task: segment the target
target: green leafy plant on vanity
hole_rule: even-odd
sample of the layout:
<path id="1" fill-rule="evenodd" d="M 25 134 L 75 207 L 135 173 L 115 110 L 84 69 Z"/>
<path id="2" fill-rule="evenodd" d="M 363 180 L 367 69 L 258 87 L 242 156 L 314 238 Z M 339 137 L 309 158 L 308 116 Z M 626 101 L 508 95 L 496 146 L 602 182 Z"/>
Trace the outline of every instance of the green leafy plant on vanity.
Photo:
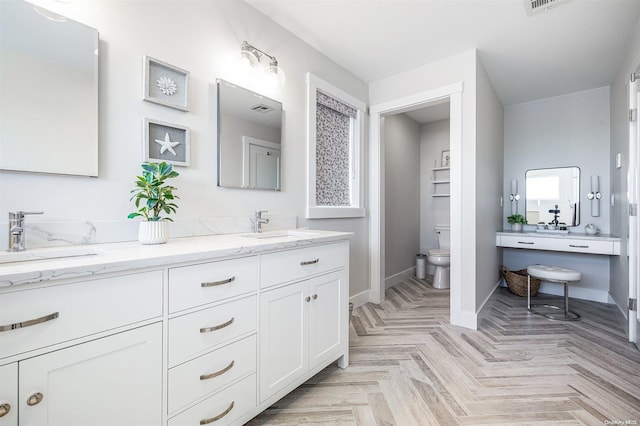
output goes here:
<path id="1" fill-rule="evenodd" d="M 159 163 L 144 163 L 140 166 L 143 168 L 142 175 L 136 177 L 135 188 L 131 191 L 132 195 L 129 201 L 134 200 L 135 205 L 138 210 L 129 214 L 128 218 L 144 217 L 146 221 L 140 222 L 138 240 L 144 244 L 157 244 L 164 243 L 169 239 L 168 221 L 173 221 L 168 215 L 175 213 L 178 207 L 174 200 L 180 198 L 173 193 L 177 188 L 168 184 L 166 180 L 180 176 L 177 172 L 173 170 L 173 166 L 165 162 Z"/>
<path id="2" fill-rule="evenodd" d="M 512 225 L 512 230 L 515 231 L 522 231 L 522 225 L 523 225 L 527 223 L 526 219 L 523 215 L 519 214 L 515 214 L 507 217 L 507 219 L 508 223 Z"/>

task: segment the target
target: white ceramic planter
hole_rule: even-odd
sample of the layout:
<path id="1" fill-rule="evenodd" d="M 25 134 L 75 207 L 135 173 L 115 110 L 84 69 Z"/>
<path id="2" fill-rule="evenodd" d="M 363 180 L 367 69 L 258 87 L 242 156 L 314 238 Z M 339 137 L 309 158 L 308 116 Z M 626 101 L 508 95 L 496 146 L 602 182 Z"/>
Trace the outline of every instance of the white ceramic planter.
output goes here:
<path id="1" fill-rule="evenodd" d="M 141 244 L 162 244 L 167 242 L 169 238 L 169 223 L 166 221 L 140 221 L 138 239 Z"/>
<path id="2" fill-rule="evenodd" d="M 523 228 L 521 223 L 515 223 L 511 224 L 512 231 L 521 232 Z"/>

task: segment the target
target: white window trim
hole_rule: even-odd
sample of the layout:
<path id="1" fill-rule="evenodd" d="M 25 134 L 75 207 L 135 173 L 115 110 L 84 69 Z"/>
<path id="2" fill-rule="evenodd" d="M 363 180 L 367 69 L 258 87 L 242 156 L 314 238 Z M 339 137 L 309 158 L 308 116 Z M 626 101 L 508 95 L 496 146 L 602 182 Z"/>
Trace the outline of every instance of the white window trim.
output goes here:
<path id="1" fill-rule="evenodd" d="M 364 168 L 364 141 L 366 104 L 358 99 L 314 75 L 307 72 L 307 161 L 307 181 L 308 185 L 306 219 L 342 218 L 365 217 L 363 172 Z M 355 160 L 352 166 L 353 177 L 351 181 L 351 206 L 316 206 L 316 94 L 318 90 L 348 105 L 357 110 L 355 121 L 353 140 L 357 142 L 352 145 L 353 152 L 351 157 Z"/>

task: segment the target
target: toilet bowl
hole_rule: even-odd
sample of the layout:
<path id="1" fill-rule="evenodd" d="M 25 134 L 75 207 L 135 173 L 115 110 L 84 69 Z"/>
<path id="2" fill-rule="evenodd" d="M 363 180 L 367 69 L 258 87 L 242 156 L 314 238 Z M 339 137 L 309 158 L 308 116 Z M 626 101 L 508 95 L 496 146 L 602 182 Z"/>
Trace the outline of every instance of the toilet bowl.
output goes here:
<path id="1" fill-rule="evenodd" d="M 436 249 L 432 249 L 428 251 L 427 261 L 431 264 L 435 266 L 435 271 L 433 281 L 433 287 L 437 289 L 446 289 L 450 288 L 450 255 L 449 244 L 450 230 L 448 226 L 437 226 L 435 229 L 438 236 L 438 243 L 440 248 Z"/>

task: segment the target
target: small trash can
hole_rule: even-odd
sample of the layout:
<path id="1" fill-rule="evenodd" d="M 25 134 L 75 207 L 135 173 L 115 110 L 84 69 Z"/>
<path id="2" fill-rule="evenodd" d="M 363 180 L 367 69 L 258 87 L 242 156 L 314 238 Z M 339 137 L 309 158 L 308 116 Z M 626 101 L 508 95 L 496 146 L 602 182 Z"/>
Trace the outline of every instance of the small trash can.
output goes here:
<path id="1" fill-rule="evenodd" d="M 418 253 L 420 254 L 417 254 L 416 265 L 416 278 L 419 279 L 425 279 L 426 277 L 426 261 L 427 255 Z"/>

